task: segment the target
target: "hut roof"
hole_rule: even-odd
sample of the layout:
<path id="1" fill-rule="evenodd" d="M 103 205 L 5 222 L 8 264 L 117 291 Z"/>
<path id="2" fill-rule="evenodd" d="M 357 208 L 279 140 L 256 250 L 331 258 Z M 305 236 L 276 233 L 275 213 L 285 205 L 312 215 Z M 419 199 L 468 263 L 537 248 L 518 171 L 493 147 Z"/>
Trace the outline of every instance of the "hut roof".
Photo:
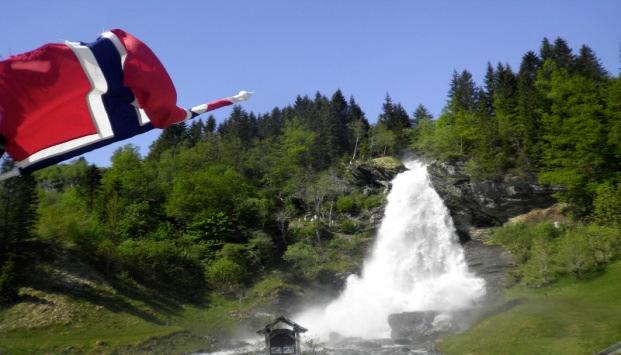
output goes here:
<path id="1" fill-rule="evenodd" d="M 274 320 L 266 325 L 263 329 L 258 330 L 257 333 L 262 334 L 264 334 L 271 333 L 275 326 L 282 322 L 288 325 L 294 329 L 292 330 L 296 333 L 303 333 L 307 331 L 307 329 L 294 322 L 287 318 L 283 316 L 279 316 Z"/>

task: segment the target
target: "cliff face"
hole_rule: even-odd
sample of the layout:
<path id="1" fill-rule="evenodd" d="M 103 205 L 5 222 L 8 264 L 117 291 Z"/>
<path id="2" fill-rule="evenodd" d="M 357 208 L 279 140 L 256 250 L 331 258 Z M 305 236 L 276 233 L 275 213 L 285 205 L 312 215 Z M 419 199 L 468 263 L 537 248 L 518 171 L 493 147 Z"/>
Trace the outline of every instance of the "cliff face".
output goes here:
<path id="1" fill-rule="evenodd" d="M 553 194 L 558 191 L 557 187 L 540 184 L 534 174 L 507 175 L 495 180 L 474 181 L 464 173 L 463 164 L 451 164 L 440 162 L 433 162 L 427 167 L 433 185 L 449 210 L 457 232 L 464 248 L 465 257 L 471 271 L 486 280 L 487 290 L 486 301 L 493 303 L 500 300 L 505 280 L 505 270 L 513 265 L 512 256 L 499 246 L 486 243 L 491 231 L 487 228 L 501 225 L 511 218 L 538 208 L 545 208 L 555 204 Z"/>
<path id="2" fill-rule="evenodd" d="M 508 175 L 496 180 L 474 181 L 463 172 L 463 164 L 451 164 L 440 162 L 433 162 L 428 168 L 432 184 L 450 211 L 455 227 L 463 243 L 471 239 L 473 230 L 487 227 L 498 226 L 504 223 L 510 218 L 527 212 L 536 208 L 547 208 L 556 202 L 551 195 L 559 190 L 555 187 L 539 184 L 534 174 L 526 174 L 518 176 L 512 176 Z"/>

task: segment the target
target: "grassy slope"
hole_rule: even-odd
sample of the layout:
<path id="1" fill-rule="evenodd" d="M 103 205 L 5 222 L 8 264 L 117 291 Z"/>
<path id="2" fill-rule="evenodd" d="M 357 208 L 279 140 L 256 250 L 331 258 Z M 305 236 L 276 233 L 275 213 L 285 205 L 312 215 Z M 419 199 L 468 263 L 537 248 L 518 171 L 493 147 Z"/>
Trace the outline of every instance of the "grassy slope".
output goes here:
<path id="1" fill-rule="evenodd" d="M 96 272 L 80 262 L 59 256 L 60 261 L 53 264 L 42 263 L 29 273 L 31 287 L 25 287 L 20 290 L 20 301 L 9 308 L 0 309 L 0 353 L 19 354 L 72 352 L 101 353 L 181 353 L 185 351 L 210 348 L 214 338 L 234 331 L 237 324 L 230 315 L 244 307 L 244 304 L 214 296 L 200 304 L 189 305 L 170 297 L 133 283 L 105 280 Z"/>
<path id="2" fill-rule="evenodd" d="M 181 305 L 176 312 L 154 312 L 150 314 L 155 318 L 145 319 L 144 315 L 137 314 L 126 310 L 114 310 L 94 304 L 90 301 L 74 299 L 65 295 L 40 294 L 40 300 L 35 303 L 24 302 L 0 312 L 0 353 L 7 352 L 11 354 L 56 353 L 71 350 L 76 352 L 97 353 L 179 353 L 209 348 L 214 337 L 232 333 L 236 324 L 228 315 L 237 309 L 238 303 L 217 298 L 211 299 L 209 306 Z M 53 320 L 46 319 L 41 325 L 36 323 L 39 316 L 52 318 Z M 133 304 L 138 307 L 145 307 L 134 299 Z M 48 307 L 38 302 L 48 302 L 54 306 Z M 17 320 L 24 317 L 31 317 L 27 320 Z M 59 314 L 54 320 L 54 313 Z"/>
<path id="3" fill-rule="evenodd" d="M 564 280 L 550 287 L 535 289 L 529 289 L 522 286 L 515 286 L 508 291 L 507 299 L 520 299 L 519 305 L 510 310 L 486 319 L 462 334 L 451 336 L 438 342 L 438 349 L 447 354 L 550 354 L 590 354 L 595 353 L 621 340 L 621 261 L 608 266 L 606 273 L 588 280 L 577 282 L 571 279 Z"/>
<path id="4" fill-rule="evenodd" d="M 213 348 L 215 339 L 229 336 L 240 330 L 240 318 L 246 317 L 251 309 L 270 303 L 279 290 L 287 289 L 298 290 L 293 286 L 288 286 L 276 277 L 269 277 L 249 290 L 248 297 L 240 301 L 229 299 L 213 294 L 202 304 L 184 304 L 136 285 L 113 286 L 82 264 L 66 263 L 60 267 L 51 265 L 37 269 L 42 275 L 32 280 L 39 288 L 21 288 L 21 301 L 7 309 L 0 309 L 0 354 L 65 353 L 74 352 L 104 354 L 110 353 L 121 354 L 151 353 L 173 354 Z M 254 324 L 247 324 L 252 332 Z M 63 284 L 68 278 L 72 281 Z M 79 269 L 81 273 L 72 272 Z"/>

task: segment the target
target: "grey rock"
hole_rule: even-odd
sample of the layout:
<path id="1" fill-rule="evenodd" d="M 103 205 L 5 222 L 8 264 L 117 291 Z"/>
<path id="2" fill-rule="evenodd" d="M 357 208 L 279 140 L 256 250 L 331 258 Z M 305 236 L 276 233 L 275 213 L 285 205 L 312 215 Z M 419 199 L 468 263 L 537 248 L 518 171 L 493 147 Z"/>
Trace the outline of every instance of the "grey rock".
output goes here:
<path id="1" fill-rule="evenodd" d="M 355 164 L 348 166 L 356 185 L 363 187 L 386 188 L 390 186 L 390 182 L 397 174 L 406 170 L 405 166 L 402 165 L 391 168 L 386 168 L 372 162 L 364 162 Z"/>
<path id="2" fill-rule="evenodd" d="M 527 173 L 520 175 L 507 175 L 495 180 L 474 181 L 464 173 L 463 163 L 456 163 L 434 162 L 429 165 L 428 170 L 432 184 L 451 213 L 455 227 L 462 242 L 469 240 L 471 229 L 495 226 L 501 225 L 510 218 L 527 212 L 535 208 L 544 208 L 553 205 L 555 201 L 552 195 L 560 189 L 558 187 L 540 184 L 535 174 Z"/>

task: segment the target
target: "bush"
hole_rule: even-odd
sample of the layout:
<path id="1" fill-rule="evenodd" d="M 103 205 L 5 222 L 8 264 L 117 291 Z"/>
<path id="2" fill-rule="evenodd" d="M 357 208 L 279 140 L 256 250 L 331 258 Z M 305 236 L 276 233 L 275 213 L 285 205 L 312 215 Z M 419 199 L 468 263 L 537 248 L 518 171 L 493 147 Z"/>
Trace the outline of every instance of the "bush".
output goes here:
<path id="1" fill-rule="evenodd" d="M 589 225 L 584 230 L 589 243 L 593 249 L 595 261 L 599 263 L 608 263 L 620 255 L 621 255 L 621 230 L 617 227 L 610 227 L 595 225 Z"/>
<path id="2" fill-rule="evenodd" d="M 336 211 L 341 213 L 345 213 L 356 214 L 360 211 L 361 203 L 361 199 L 359 195 L 355 194 L 340 196 L 336 201 Z"/>
<path id="3" fill-rule="evenodd" d="M 586 273 L 594 269 L 597 265 L 594 255 L 595 255 L 594 250 L 590 244 L 586 236 L 581 229 L 569 231 L 561 240 L 559 250 L 559 261 L 566 272 L 572 274 L 578 278 L 582 278 Z"/>
<path id="4" fill-rule="evenodd" d="M 358 225 L 355 220 L 354 220 L 347 218 L 339 222 L 338 227 L 338 228 L 341 233 L 350 234 L 354 234 L 358 229 Z"/>
<path id="5" fill-rule="evenodd" d="M 599 186 L 596 191 L 595 198 L 593 203 L 594 209 L 593 217 L 595 222 L 601 225 L 614 225 L 621 226 L 621 184 L 617 184 L 616 187 L 610 183 L 606 183 Z"/>
<path id="6" fill-rule="evenodd" d="M 556 258 L 556 251 L 553 243 L 542 237 L 534 238 L 530 251 L 529 259 L 519 270 L 524 282 L 528 285 L 537 287 L 547 285 L 555 280 L 559 271 Z"/>
<path id="7" fill-rule="evenodd" d="M 296 275 L 307 280 L 312 280 L 316 277 L 322 262 L 321 257 L 317 249 L 312 246 L 302 242 L 298 242 L 289 246 L 283 256 L 283 259 L 291 264 Z"/>
<path id="8" fill-rule="evenodd" d="M 246 275 L 246 270 L 238 263 L 226 257 L 217 259 L 206 268 L 205 275 L 210 287 L 225 294 L 231 294 L 236 292 L 242 287 L 244 279 Z"/>
<path id="9" fill-rule="evenodd" d="M 363 199 L 361 203 L 363 209 L 367 210 L 373 208 L 377 207 L 383 204 L 385 199 L 385 197 L 381 194 L 377 194 L 373 195 L 370 195 Z"/>

